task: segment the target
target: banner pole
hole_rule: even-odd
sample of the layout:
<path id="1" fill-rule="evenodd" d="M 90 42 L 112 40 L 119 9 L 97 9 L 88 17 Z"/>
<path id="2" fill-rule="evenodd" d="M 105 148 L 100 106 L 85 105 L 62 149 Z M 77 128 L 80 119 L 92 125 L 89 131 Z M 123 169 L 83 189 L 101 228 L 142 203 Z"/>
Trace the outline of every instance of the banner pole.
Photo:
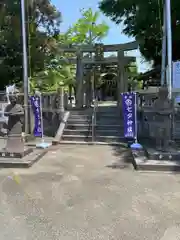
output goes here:
<path id="1" fill-rule="evenodd" d="M 41 142 L 36 144 L 36 148 L 40 148 L 44 149 L 49 147 L 53 144 L 51 143 L 45 142 L 44 135 L 44 128 L 43 119 L 43 115 L 42 100 L 42 96 L 41 92 L 37 92 L 39 97 L 40 104 L 40 108 L 41 124 Z"/>
<path id="2" fill-rule="evenodd" d="M 42 104 L 42 98 L 41 91 L 39 95 L 40 99 L 40 108 L 41 122 L 41 133 L 42 131 L 41 136 L 41 141 L 44 142 L 44 130 L 43 117 Z"/>
<path id="3" fill-rule="evenodd" d="M 134 95 L 135 93 L 135 143 L 137 143 L 137 138 L 138 132 L 137 134 L 138 129 L 137 118 L 137 94 L 135 91 Z"/>
<path id="4" fill-rule="evenodd" d="M 135 151 L 141 150 L 143 149 L 142 145 L 138 143 L 137 137 L 138 135 L 138 130 L 137 115 L 137 94 L 138 93 L 134 92 L 135 98 L 135 102 L 134 100 L 135 104 L 134 108 L 135 114 L 135 142 L 132 144 L 131 144 L 130 148 L 133 150 L 137 150 Z"/>

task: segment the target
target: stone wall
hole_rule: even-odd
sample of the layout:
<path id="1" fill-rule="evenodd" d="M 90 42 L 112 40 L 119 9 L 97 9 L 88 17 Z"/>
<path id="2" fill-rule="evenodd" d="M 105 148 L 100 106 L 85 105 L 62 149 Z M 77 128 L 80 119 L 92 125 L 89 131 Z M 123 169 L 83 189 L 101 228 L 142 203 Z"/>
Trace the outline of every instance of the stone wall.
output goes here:
<path id="1" fill-rule="evenodd" d="M 142 92 L 138 94 L 138 133 L 139 137 L 146 137 L 151 135 L 150 133 L 152 132 L 151 128 L 152 128 L 154 120 L 154 112 L 152 108 L 152 106 L 154 102 L 157 97 L 157 91 L 153 91 L 153 94 L 151 91 L 150 93 L 146 92 Z M 175 98 L 177 94 L 173 94 L 173 99 L 174 105 L 173 103 L 174 111 L 172 118 L 172 124 L 173 132 L 172 130 L 173 138 L 176 139 L 180 140 L 180 104 L 176 104 L 174 101 Z"/>
<path id="2" fill-rule="evenodd" d="M 53 136 L 55 135 L 61 121 L 62 117 L 62 116 L 66 110 L 67 109 L 71 107 L 71 106 L 68 100 L 68 95 L 62 91 L 58 92 L 42 93 L 42 102 L 43 116 L 43 120 L 45 135 L 49 136 Z M 3 109 L 7 103 L 5 92 L 1 92 L 0 95 L 0 108 L 2 112 L 4 110 Z M 34 115 L 31 107 L 29 107 L 30 111 L 30 132 L 32 132 L 34 127 Z M 24 105 L 24 97 L 21 93 L 17 95 L 19 95 L 18 102 Z M 2 121 L 3 122 L 2 116 L 0 116 Z M 60 105 L 64 104 L 63 105 L 63 106 Z"/>

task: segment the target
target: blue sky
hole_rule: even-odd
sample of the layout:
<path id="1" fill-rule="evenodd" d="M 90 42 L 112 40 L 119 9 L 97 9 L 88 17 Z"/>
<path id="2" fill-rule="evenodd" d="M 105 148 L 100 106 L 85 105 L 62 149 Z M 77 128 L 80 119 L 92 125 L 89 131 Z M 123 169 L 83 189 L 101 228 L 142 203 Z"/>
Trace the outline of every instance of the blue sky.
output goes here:
<path id="1" fill-rule="evenodd" d="M 62 1 L 56 0 L 52 0 L 52 3 L 61 11 L 62 15 L 62 19 L 63 21 L 61 25 L 61 32 L 65 32 L 68 28 L 71 25 L 78 20 L 81 16 L 79 9 L 85 8 L 86 9 L 90 7 L 95 11 L 98 10 L 98 1 L 100 0 L 91 0 L 86 2 L 85 0 L 75 0 L 77 1 L 69 0 Z M 129 38 L 123 34 L 122 33 L 122 26 L 114 24 L 110 19 L 101 14 L 100 21 L 105 21 L 108 25 L 110 28 L 108 35 L 103 41 L 104 44 L 114 44 L 123 43 L 134 40 L 133 38 Z M 132 56 L 137 56 L 137 60 L 139 71 L 145 72 L 144 71 L 148 70 L 148 66 L 147 64 L 143 64 L 141 63 L 142 59 L 141 59 L 139 51 L 136 50 L 131 53 Z"/>

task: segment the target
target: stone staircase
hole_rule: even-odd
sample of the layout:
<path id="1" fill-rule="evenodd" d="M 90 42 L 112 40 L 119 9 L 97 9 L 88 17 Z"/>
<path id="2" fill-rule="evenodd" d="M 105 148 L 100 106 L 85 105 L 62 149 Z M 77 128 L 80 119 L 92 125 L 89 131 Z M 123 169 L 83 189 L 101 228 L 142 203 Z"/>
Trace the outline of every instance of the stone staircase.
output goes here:
<path id="1" fill-rule="evenodd" d="M 118 144 L 124 140 L 123 135 L 123 126 L 119 111 L 116 106 L 98 106 L 96 114 L 96 126 L 94 132 L 94 138 L 92 138 L 92 118 L 93 108 L 82 110 L 75 110 L 71 111 L 70 116 L 68 120 L 62 136 L 61 143 L 89 143 L 89 144 L 94 142 L 102 144 Z"/>
<path id="2" fill-rule="evenodd" d="M 123 141 L 124 140 L 123 135 L 123 123 L 119 108 L 116 106 L 99 106 L 97 110 L 96 119 L 96 128 L 95 133 L 96 137 L 96 141 L 104 142 L 109 143 L 119 143 Z"/>
<path id="3" fill-rule="evenodd" d="M 62 136 L 61 143 L 67 143 L 86 142 L 91 142 L 92 140 L 92 113 L 93 109 L 91 108 L 83 110 L 72 110 L 71 112 L 65 128 Z"/>

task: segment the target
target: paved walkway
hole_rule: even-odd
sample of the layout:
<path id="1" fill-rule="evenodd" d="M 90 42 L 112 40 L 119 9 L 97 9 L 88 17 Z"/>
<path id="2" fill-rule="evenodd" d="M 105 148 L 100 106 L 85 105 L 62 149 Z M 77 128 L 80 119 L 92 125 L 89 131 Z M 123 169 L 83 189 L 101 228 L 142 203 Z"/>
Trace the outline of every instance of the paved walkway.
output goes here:
<path id="1" fill-rule="evenodd" d="M 21 177 L 21 181 L 20 185 L 5 177 L 11 174 L 11 170 L 4 169 L 0 171 L 1 186 L 0 221 L 0 240 L 7 240 L 22 239 L 31 240 L 98 240 L 144 240 L 176 240 L 180 231 L 180 176 L 175 174 L 151 173 L 140 173 L 134 171 L 129 163 L 129 153 L 124 149 L 120 150 L 110 146 L 67 146 L 61 145 L 58 150 L 52 150 L 40 161 L 30 169 L 18 170 L 17 172 Z M 121 169 L 111 167 L 114 163 L 119 164 Z M 127 162 L 123 161 L 119 154 L 124 157 Z"/>

